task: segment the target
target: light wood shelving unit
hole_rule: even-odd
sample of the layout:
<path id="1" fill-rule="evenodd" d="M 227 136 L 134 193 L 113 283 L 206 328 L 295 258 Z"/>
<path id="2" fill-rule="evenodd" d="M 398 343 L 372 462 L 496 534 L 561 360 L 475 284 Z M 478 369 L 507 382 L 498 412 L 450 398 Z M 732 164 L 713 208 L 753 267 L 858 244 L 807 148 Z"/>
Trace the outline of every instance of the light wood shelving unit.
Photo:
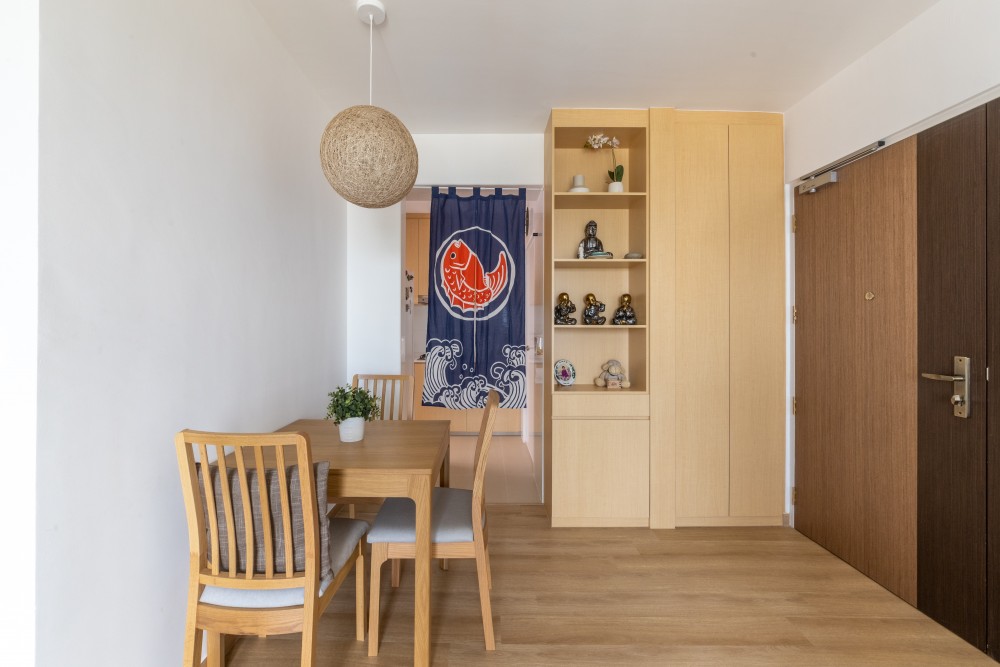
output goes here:
<path id="1" fill-rule="evenodd" d="M 647 526 L 651 527 L 780 525 L 785 507 L 785 342 L 783 148 L 782 118 L 775 114 L 673 110 L 554 110 L 546 131 L 545 315 L 550 321 L 546 346 L 546 505 L 553 526 Z M 598 132 L 619 137 L 618 161 L 625 166 L 624 193 L 569 193 L 574 174 L 583 174 L 588 188 L 604 190 L 611 151 L 584 148 L 586 136 Z M 567 291 L 582 322 L 583 297 L 592 291 L 606 306 L 607 324 L 557 326 L 552 323 L 555 299 Z M 614 260 L 581 260 L 575 256 L 588 219 L 598 222 L 598 236 Z M 628 390 L 608 390 L 592 384 L 605 360 L 620 359 L 632 384 Z M 627 328 L 609 324 L 622 293 L 631 293 L 639 324 Z M 554 361 L 566 358 L 578 373 L 573 387 L 560 387 L 551 376 Z M 643 259 L 623 260 L 626 251 L 642 252 Z"/>
<path id="2" fill-rule="evenodd" d="M 546 369 L 545 414 L 551 428 L 547 431 L 546 500 L 554 526 L 648 526 L 649 386 L 649 277 L 647 255 L 649 250 L 648 199 L 648 112 L 644 110 L 553 110 L 546 134 L 546 153 L 545 310 L 549 319 Z M 599 132 L 618 138 L 622 145 L 614 153 L 624 168 L 624 193 L 605 193 L 612 150 L 584 147 L 587 136 Z M 577 250 L 589 220 L 597 221 L 597 236 L 615 259 L 577 259 Z M 630 382 L 630 388 L 613 390 L 598 387 L 592 382 L 608 359 L 619 359 Z M 577 325 L 554 325 L 553 312 L 556 296 L 565 291 L 577 306 Z M 584 296 L 592 292 L 605 306 L 605 325 L 583 325 Z M 568 359 L 576 368 L 576 384 L 566 388 L 554 382 L 551 369 L 556 359 Z M 638 324 L 633 326 L 611 324 L 623 293 L 630 293 Z M 575 174 L 583 174 L 591 193 L 568 193 Z M 626 252 L 641 252 L 644 259 L 624 260 Z"/>

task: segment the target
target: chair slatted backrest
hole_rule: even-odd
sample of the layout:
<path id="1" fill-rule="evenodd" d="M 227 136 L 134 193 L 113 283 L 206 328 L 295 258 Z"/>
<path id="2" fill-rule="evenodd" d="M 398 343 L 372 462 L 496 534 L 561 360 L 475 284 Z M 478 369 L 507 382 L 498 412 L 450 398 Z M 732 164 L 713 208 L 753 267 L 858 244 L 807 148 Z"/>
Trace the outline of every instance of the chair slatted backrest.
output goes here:
<path id="1" fill-rule="evenodd" d="M 318 588 L 319 519 L 310 443 L 303 433 L 242 434 L 201 432 L 186 430 L 177 434 L 175 440 L 189 530 L 191 567 L 198 572 L 201 583 L 219 586 L 266 589 L 295 587 Z M 303 522 L 304 569 L 295 570 L 293 518 L 300 511 Z M 259 562 L 254 525 L 256 520 L 262 533 L 263 563 Z M 292 464 L 296 466 L 299 489 L 296 494 L 286 472 Z M 278 507 L 271 508 L 273 478 L 277 478 Z M 278 563 L 274 537 L 280 533 L 282 561 Z M 241 568 L 238 541 L 242 541 L 243 564 Z"/>
<path id="2" fill-rule="evenodd" d="M 485 492 L 484 486 L 485 482 L 486 464 L 492 441 L 494 425 L 498 411 L 499 395 L 496 391 L 491 389 L 488 395 L 477 441 L 474 462 L 473 494 L 472 499 L 474 516 L 482 516 Z M 479 526 L 480 522 L 474 521 L 473 526 Z"/>
<path id="3" fill-rule="evenodd" d="M 355 374 L 353 378 L 352 386 L 367 389 L 378 399 L 381 412 L 380 420 L 407 420 L 412 418 L 413 398 L 413 379 L 411 375 L 387 375 Z"/>

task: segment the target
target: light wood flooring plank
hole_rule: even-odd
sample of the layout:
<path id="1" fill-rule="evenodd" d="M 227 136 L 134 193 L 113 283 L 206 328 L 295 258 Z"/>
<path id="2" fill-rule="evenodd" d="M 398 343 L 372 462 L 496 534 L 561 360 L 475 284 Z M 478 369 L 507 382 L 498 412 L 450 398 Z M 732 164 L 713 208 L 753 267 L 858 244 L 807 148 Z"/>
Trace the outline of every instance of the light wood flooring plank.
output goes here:
<path id="1" fill-rule="evenodd" d="M 471 561 L 451 561 L 448 572 L 435 569 L 432 578 L 432 661 L 434 665 L 914 665 L 993 665 L 987 657 L 791 528 L 706 528 L 657 531 L 645 529 L 551 529 L 539 506 L 491 505 L 490 510 L 491 542 L 494 588 L 492 594 L 497 651 L 489 654 L 484 650 L 474 567 Z M 402 584 L 397 590 L 385 585 L 381 593 L 383 633 L 378 658 L 367 658 L 366 645 L 353 639 L 353 578 L 348 578 L 319 623 L 317 666 L 352 665 L 405 665 L 412 661 L 413 585 L 412 563 L 404 563 Z M 238 640 L 229 654 L 230 665 L 298 665 L 298 635 L 262 639 L 248 638 Z"/>

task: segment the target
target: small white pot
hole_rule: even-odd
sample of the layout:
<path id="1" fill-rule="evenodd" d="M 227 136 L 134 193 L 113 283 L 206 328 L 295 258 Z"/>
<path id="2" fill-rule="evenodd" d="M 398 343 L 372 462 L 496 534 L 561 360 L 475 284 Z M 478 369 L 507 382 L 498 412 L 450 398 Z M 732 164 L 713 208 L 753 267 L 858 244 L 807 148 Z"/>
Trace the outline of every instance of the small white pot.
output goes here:
<path id="1" fill-rule="evenodd" d="M 353 417 L 342 421 L 339 425 L 339 434 L 341 442 L 357 442 L 362 440 L 364 436 L 365 419 L 361 417 Z"/>
<path id="2" fill-rule="evenodd" d="M 614 181 L 608 184 L 608 192 L 622 193 L 624 190 L 623 186 L 623 182 Z"/>

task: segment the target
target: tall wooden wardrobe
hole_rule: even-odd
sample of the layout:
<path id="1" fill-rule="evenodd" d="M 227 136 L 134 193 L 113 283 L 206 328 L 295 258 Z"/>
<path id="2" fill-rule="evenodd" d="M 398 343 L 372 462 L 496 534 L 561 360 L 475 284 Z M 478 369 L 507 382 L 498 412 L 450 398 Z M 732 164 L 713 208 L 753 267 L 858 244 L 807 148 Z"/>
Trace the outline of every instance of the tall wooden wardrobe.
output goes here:
<path id="1" fill-rule="evenodd" d="M 795 528 L 995 658 L 1000 640 L 1000 451 L 1000 392 L 988 393 L 989 365 L 1000 358 L 1000 102 L 995 101 L 944 122 L 839 170 L 836 183 L 796 197 L 796 385 Z"/>
<path id="2" fill-rule="evenodd" d="M 580 309 L 588 292 L 607 304 L 605 325 L 549 324 L 545 365 L 570 362 L 576 373 L 576 383 L 564 387 L 547 373 L 545 397 L 546 433 L 546 501 L 553 526 L 732 526 L 781 525 L 785 508 L 785 427 L 787 411 L 785 388 L 785 281 L 782 117 L 778 114 L 650 109 L 601 110 L 554 109 L 546 132 L 545 311 L 551 319 L 557 296 L 565 292 Z M 587 149 L 586 138 L 599 132 L 620 140 L 614 159 L 624 166 L 623 192 L 606 192 L 612 152 Z M 579 245 L 589 219 L 598 223 L 598 236 L 614 259 L 579 259 Z M 604 362 L 612 358 L 623 364 L 631 386 L 611 391 L 593 384 Z M 610 319 L 623 293 L 630 293 L 638 317 L 635 325 L 614 326 Z M 573 186 L 581 176 L 591 191 Z"/>

